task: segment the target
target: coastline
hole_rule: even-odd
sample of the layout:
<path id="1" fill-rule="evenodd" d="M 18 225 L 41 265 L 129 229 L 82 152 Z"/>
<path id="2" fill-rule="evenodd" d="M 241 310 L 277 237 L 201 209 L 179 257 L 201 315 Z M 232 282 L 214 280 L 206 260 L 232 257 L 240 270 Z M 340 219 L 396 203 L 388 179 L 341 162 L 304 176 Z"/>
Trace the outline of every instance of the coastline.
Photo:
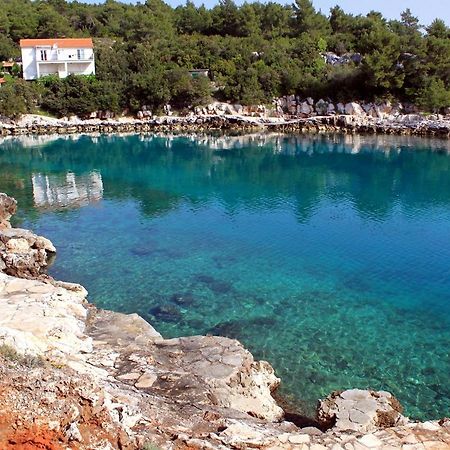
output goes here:
<path id="1" fill-rule="evenodd" d="M 39 436 L 65 443 L 70 448 L 89 449 L 101 444 L 106 448 L 138 449 L 143 448 L 259 448 L 356 450 L 369 448 L 450 449 L 450 420 L 411 422 L 401 414 L 401 406 L 390 393 L 355 390 L 333 393 L 319 404 L 316 426 L 299 427 L 301 421 L 282 410 L 271 395 L 280 382 L 267 362 L 254 360 L 251 354 L 236 340 L 212 336 L 197 336 L 165 340 L 155 329 L 136 314 L 127 315 L 98 309 L 86 300 L 87 292 L 82 286 L 57 281 L 45 274 L 49 259 L 57 250 L 50 241 L 27 230 L 11 228 L 9 220 L 16 210 L 16 202 L 5 194 L 0 194 L 0 364 L 2 394 L 0 398 L 4 422 L 20 420 L 24 429 Z M 11 424 L 5 427 L 20 445 L 21 441 Z"/>
<path id="2" fill-rule="evenodd" d="M 223 115 L 166 116 L 138 119 L 130 117 L 126 117 L 115 119 L 54 119 L 43 116 L 28 115 L 16 122 L 5 123 L 0 122 L 0 136 L 69 134 L 118 133 L 182 132 L 233 131 L 251 132 L 258 131 L 295 133 L 325 133 L 405 135 L 435 137 L 446 139 L 450 138 L 450 120 L 446 117 L 437 117 L 429 118 L 415 114 L 406 114 L 384 118 L 375 118 L 370 116 L 350 115 L 336 115 L 314 116 L 294 119 L 254 117 L 239 115 Z"/>

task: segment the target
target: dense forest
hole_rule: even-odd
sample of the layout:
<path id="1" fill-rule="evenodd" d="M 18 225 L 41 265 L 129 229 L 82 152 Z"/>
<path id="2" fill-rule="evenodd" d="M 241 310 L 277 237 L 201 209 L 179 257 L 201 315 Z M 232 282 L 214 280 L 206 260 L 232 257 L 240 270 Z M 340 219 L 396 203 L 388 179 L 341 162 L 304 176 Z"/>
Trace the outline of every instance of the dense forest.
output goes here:
<path id="1" fill-rule="evenodd" d="M 273 2 L 236 4 L 231 0 L 221 0 L 214 8 L 197 7 L 189 0 L 185 5 L 172 8 L 160 0 L 148 0 L 144 3 L 127 4 L 109 0 L 99 5 L 58 0 L 0 0 L 0 61 L 20 58 L 19 40 L 23 38 L 93 37 L 96 57 L 96 77 L 70 76 L 64 80 L 48 77 L 36 82 L 26 82 L 20 79 L 20 73 L 4 74 L 6 81 L 0 89 L 0 114 L 12 116 L 33 110 L 37 105 L 44 110 L 58 115 L 75 114 L 83 116 L 97 110 L 122 111 L 126 109 L 135 112 L 145 105 L 156 111 L 168 102 L 181 109 L 206 103 L 213 96 L 220 100 L 249 104 L 270 103 L 274 97 L 290 94 L 343 101 L 358 99 L 371 100 L 388 98 L 415 103 L 428 111 L 450 106 L 450 28 L 439 18 L 424 28 L 408 8 L 398 20 L 387 20 L 379 12 L 371 12 L 365 16 L 348 14 L 337 5 L 327 13 L 316 10 L 311 0 L 297 0 L 291 5 L 283 5 Z M 349 58 L 345 64 L 327 64 L 323 55 L 330 51 L 339 56 L 356 54 L 358 58 Z M 211 77 L 190 77 L 188 69 L 208 68 Z"/>

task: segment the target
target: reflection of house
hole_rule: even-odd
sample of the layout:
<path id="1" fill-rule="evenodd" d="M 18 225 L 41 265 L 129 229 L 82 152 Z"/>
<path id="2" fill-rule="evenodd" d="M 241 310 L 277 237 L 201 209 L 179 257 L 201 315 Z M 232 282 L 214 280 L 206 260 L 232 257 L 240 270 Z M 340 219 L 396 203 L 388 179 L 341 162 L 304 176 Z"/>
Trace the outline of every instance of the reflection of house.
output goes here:
<path id="1" fill-rule="evenodd" d="M 72 207 L 80 207 L 101 200 L 103 195 L 103 185 L 100 173 L 96 172 L 92 172 L 86 175 L 76 175 L 70 172 L 62 176 L 56 175 L 32 174 L 32 180 L 34 203 L 38 208 L 53 209 Z"/>
<path id="2" fill-rule="evenodd" d="M 58 75 L 61 79 L 71 74 L 86 75 L 90 75 L 95 74 L 95 66 L 93 48 L 93 43 L 91 38 L 70 39 L 24 39 L 20 41 L 20 45 L 22 54 L 23 72 L 24 79 L 31 80 L 52 74 Z"/>

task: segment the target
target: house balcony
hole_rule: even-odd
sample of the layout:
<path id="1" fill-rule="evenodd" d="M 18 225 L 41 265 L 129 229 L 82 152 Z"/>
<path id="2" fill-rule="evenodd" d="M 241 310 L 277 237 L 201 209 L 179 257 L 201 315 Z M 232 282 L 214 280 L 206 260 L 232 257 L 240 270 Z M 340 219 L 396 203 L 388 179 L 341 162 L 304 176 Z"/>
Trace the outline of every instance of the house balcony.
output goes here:
<path id="1" fill-rule="evenodd" d="M 95 68 L 93 64 L 94 58 L 84 59 L 77 59 L 58 59 L 38 61 L 36 65 L 37 73 L 37 78 L 50 75 L 58 75 L 59 78 L 64 78 L 71 74 L 76 75 L 91 75 L 95 74 Z"/>
<path id="2" fill-rule="evenodd" d="M 38 56 L 37 61 L 39 63 L 58 63 L 63 62 L 71 63 L 69 62 L 80 63 L 85 62 L 89 63 L 93 61 L 94 60 L 94 56 L 92 55 L 88 57 L 83 57 L 79 58 L 75 57 L 71 58 L 72 57 L 65 57 L 61 55 L 49 55 L 48 54 L 47 59 L 42 59 Z"/>

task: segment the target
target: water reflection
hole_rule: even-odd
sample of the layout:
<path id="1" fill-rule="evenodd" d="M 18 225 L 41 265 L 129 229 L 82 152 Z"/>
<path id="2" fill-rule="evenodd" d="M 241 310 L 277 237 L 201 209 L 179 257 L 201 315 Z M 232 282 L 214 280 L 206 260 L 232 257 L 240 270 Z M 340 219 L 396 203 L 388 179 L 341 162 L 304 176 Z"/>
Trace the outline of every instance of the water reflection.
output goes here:
<path id="1" fill-rule="evenodd" d="M 34 205 L 40 209 L 47 209 L 76 208 L 84 206 L 102 199 L 103 195 L 103 183 L 100 173 L 96 172 L 92 172 L 86 175 L 76 175 L 72 172 L 68 172 L 64 175 L 46 175 L 39 173 L 33 173 L 31 177 L 32 181 Z"/>
<path id="2" fill-rule="evenodd" d="M 242 207 L 254 210 L 280 204 L 293 204 L 300 222 L 309 220 L 318 202 L 324 199 L 347 199 L 363 217 L 383 220 L 397 204 L 406 210 L 450 204 L 450 144 L 448 140 L 428 139 L 404 136 L 314 135 L 288 135 L 277 133 L 261 133 L 248 135 L 198 134 L 173 135 L 159 134 L 116 136 L 100 135 L 59 137 L 49 136 L 4 138 L 0 143 L 0 189 L 17 197 L 23 211 L 30 211 L 35 207 L 48 208 L 84 205 L 102 198 L 137 200 L 144 215 L 161 215 L 185 201 L 196 207 L 213 200 L 223 205 L 230 214 Z"/>

